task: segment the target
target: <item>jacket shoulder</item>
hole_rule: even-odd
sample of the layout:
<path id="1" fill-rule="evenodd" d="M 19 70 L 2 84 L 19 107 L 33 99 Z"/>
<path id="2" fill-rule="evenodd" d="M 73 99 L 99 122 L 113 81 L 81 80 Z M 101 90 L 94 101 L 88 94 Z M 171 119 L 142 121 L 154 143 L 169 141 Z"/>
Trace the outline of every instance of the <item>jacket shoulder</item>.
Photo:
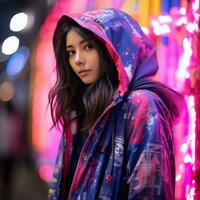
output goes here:
<path id="1" fill-rule="evenodd" d="M 156 109 L 156 105 L 159 104 L 163 105 L 164 107 L 164 104 L 160 97 L 155 93 L 151 91 L 147 90 L 143 89 L 145 90 L 137 90 L 129 92 L 128 96 L 127 94 L 124 100 L 124 103 L 129 107 L 137 109 L 142 108 L 146 108 L 151 107 L 151 109 Z"/>
<path id="2" fill-rule="evenodd" d="M 137 90 L 129 92 L 129 94 L 124 98 L 123 107 L 123 108 L 127 121 L 131 121 L 131 124 L 133 119 L 140 119 L 140 121 L 144 121 L 144 122 L 151 116 L 158 117 L 164 124 L 172 126 L 171 125 L 171 120 L 169 111 L 166 106 L 165 104 L 159 96 L 154 92 L 147 90 L 143 89 L 141 90 Z"/>

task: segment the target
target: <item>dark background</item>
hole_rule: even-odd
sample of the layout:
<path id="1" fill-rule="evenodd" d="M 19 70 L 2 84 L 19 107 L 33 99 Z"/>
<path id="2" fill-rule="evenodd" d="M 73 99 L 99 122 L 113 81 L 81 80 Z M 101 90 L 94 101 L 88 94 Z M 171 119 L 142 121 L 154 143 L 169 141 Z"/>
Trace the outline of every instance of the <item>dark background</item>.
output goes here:
<path id="1" fill-rule="evenodd" d="M 39 176 L 35 164 L 35 156 L 31 144 L 31 139 L 29 116 L 30 75 L 30 56 L 25 66 L 22 71 L 13 78 L 8 77 L 6 71 L 6 67 L 9 57 L 2 54 L 1 49 L 0 50 L 0 87 L 4 82 L 8 81 L 13 85 L 15 92 L 13 98 L 8 101 L 3 101 L 0 99 L 0 171 L 0 200 L 12 200 L 10 199 L 19 200 L 40 200 L 47 198 L 47 185 Z M 35 40 L 36 42 L 39 30 L 49 12 L 55 3 L 54 0 L 0 0 L 0 48 L 4 40 L 8 37 L 13 35 L 18 37 L 20 41 L 20 46 L 25 46 L 29 48 L 31 53 L 33 51 Z M 9 27 L 9 24 L 12 16 L 20 12 L 32 12 L 35 18 L 34 24 L 29 30 L 17 32 L 12 32 Z M 4 143 L 5 138 L 9 139 L 11 147 L 4 147 Z"/>

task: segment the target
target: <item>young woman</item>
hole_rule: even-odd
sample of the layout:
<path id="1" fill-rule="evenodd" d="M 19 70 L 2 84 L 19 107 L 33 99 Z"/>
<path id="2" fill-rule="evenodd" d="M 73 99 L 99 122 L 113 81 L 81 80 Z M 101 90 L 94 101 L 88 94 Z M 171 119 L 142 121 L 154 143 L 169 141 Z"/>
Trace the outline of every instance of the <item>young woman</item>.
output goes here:
<path id="1" fill-rule="evenodd" d="M 142 31 L 137 22 L 124 12 L 113 9 L 104 9 L 93 11 L 89 11 L 79 16 L 63 16 L 58 22 L 54 35 L 53 42 L 56 60 L 57 81 L 49 94 L 49 98 L 54 125 L 63 127 L 63 132 L 54 173 L 49 192 L 49 199 L 86 199 L 90 200 L 103 199 L 123 199 L 174 200 L 175 169 L 172 133 L 172 122 L 178 117 L 179 108 L 174 99 L 180 104 L 182 97 L 177 93 L 160 83 L 153 81 L 150 77 L 156 74 L 158 67 L 154 48 Z"/>

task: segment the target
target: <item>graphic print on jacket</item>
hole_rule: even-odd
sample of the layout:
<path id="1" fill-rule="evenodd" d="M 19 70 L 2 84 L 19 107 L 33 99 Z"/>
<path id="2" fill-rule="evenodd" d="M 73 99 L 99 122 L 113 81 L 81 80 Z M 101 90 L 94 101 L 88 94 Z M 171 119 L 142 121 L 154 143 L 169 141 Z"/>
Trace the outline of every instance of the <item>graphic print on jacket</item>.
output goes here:
<path id="1" fill-rule="evenodd" d="M 172 119 L 176 118 L 176 106 L 171 99 L 173 97 L 181 98 L 176 93 L 165 86 L 149 79 L 151 76 L 155 75 L 158 69 L 158 64 L 156 58 L 155 49 L 144 34 L 135 20 L 125 13 L 118 10 L 108 8 L 94 11 L 89 11 L 79 16 L 63 16 L 58 22 L 55 33 L 54 38 L 60 37 L 60 28 L 64 28 L 64 25 L 72 21 L 91 31 L 101 40 L 105 43 L 110 54 L 116 65 L 118 71 L 120 84 L 112 102 L 108 106 L 95 125 L 91 128 L 90 133 L 82 150 L 71 187 L 68 199 L 93 200 L 99 199 L 108 200 L 126 199 L 155 200 L 174 200 L 175 167 L 174 162 L 174 153 L 171 128 L 171 123 Z M 64 151 L 67 152 L 71 145 L 66 139 L 66 136 L 62 136 L 54 173 L 50 187 L 48 200 L 58 199 L 59 195 L 59 189 L 62 184 L 61 178 L 62 174 L 62 164 L 65 160 Z M 74 137 L 76 134 L 76 128 L 73 130 L 68 130 L 65 135 Z M 76 127 L 76 121 L 73 121 L 73 127 Z"/>

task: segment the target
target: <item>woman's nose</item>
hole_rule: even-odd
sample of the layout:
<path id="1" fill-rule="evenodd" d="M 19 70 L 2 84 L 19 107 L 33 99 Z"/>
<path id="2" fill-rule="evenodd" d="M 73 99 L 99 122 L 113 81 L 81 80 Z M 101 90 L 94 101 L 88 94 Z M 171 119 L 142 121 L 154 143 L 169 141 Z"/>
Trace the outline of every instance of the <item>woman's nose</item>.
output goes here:
<path id="1" fill-rule="evenodd" d="M 77 52 L 75 58 L 75 62 L 77 65 L 81 65 L 85 63 L 84 55 L 80 52 Z"/>

